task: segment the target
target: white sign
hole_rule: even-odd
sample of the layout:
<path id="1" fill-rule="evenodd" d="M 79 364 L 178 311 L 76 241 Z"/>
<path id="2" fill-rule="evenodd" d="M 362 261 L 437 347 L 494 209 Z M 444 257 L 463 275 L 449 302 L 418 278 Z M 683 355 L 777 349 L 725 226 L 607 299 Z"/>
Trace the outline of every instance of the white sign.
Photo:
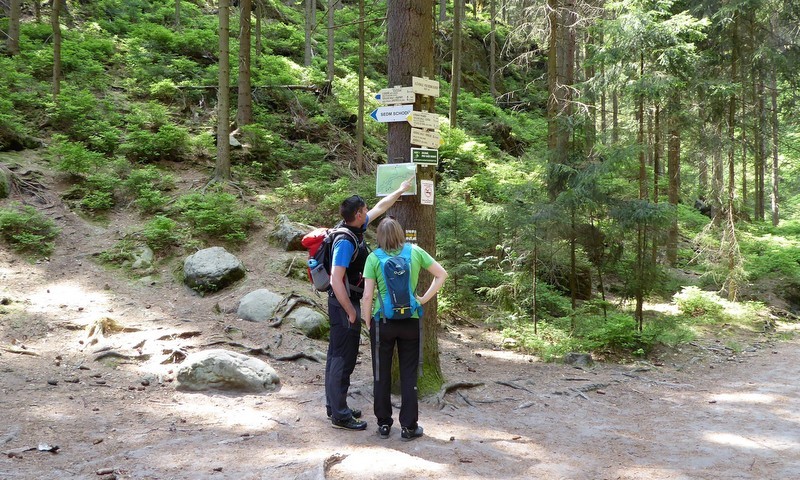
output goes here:
<path id="1" fill-rule="evenodd" d="M 434 130 L 438 131 L 439 127 L 440 119 L 438 114 L 418 111 L 413 111 L 408 120 L 412 127 L 420 128 L 421 129 Z"/>
<path id="2" fill-rule="evenodd" d="M 434 205 L 434 182 L 431 180 L 420 180 L 420 191 L 421 189 L 420 198 L 420 203 L 423 205 Z"/>
<path id="3" fill-rule="evenodd" d="M 438 149 L 441 144 L 440 136 L 438 132 L 428 131 L 415 128 L 411 128 L 411 137 L 410 142 L 411 144 L 434 149 Z"/>
<path id="4" fill-rule="evenodd" d="M 391 122 L 400 122 L 407 121 L 407 117 L 413 110 L 413 105 L 397 105 L 395 106 L 389 106 L 379 107 L 372 112 L 370 116 L 377 121 L 382 123 Z"/>
<path id="5" fill-rule="evenodd" d="M 416 77 L 412 77 L 412 84 L 413 92 L 418 94 L 430 96 L 435 97 L 439 97 L 439 82 L 435 80 L 431 80 L 426 78 Z"/>
<path id="6" fill-rule="evenodd" d="M 415 95 L 412 87 L 403 87 L 397 86 L 397 87 L 381 89 L 374 97 L 384 105 L 395 104 L 413 103 L 415 100 Z"/>

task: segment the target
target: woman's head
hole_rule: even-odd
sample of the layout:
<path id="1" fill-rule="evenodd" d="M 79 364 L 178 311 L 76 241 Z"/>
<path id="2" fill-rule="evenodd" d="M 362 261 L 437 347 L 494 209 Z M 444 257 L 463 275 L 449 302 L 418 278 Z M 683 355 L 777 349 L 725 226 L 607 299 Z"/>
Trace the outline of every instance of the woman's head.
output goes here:
<path id="1" fill-rule="evenodd" d="M 380 248 L 386 251 L 396 250 L 402 247 L 405 242 L 405 234 L 401 225 L 393 217 L 385 217 L 380 223 L 377 228 L 377 242 Z"/>

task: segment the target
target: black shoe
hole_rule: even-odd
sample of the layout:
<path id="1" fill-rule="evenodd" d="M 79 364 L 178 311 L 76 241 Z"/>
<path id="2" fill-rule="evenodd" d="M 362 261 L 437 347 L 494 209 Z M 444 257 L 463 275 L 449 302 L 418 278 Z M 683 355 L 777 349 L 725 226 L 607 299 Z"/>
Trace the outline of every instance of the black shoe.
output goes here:
<path id="1" fill-rule="evenodd" d="M 364 421 L 357 420 L 351 416 L 344 420 L 338 420 L 332 417 L 331 421 L 333 428 L 336 428 L 350 430 L 365 430 L 367 427 L 367 423 Z"/>
<path id="2" fill-rule="evenodd" d="M 419 437 L 423 436 L 423 428 L 420 426 L 416 426 L 415 428 L 401 427 L 401 439 L 404 441 L 409 441 Z"/>
<path id="3" fill-rule="evenodd" d="M 361 418 L 362 414 L 362 411 L 357 409 L 350 409 L 352 417 L 357 418 Z M 331 419 L 331 414 L 330 409 L 327 413 L 327 418 Z"/>
<path id="4" fill-rule="evenodd" d="M 378 433 L 380 437 L 380 438 L 385 439 L 389 437 L 391 429 L 391 425 L 380 425 L 378 428 Z"/>

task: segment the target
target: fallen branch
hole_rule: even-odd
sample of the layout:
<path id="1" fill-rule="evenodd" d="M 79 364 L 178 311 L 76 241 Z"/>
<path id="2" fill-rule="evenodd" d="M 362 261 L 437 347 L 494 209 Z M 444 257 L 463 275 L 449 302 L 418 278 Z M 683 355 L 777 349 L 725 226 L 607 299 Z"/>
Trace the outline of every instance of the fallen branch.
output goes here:
<path id="1" fill-rule="evenodd" d="M 39 356 L 39 354 L 33 351 L 28 350 L 23 348 L 18 348 L 11 346 L 4 346 L 0 348 L 1 349 L 9 353 L 20 354 L 20 355 Z"/>

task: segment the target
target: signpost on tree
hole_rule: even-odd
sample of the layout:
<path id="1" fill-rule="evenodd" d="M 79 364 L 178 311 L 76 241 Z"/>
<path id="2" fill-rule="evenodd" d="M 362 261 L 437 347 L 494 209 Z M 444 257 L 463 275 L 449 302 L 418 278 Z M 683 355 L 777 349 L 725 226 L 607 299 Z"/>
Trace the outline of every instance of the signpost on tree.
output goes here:
<path id="1" fill-rule="evenodd" d="M 395 0 L 387 2 L 388 85 L 411 86 L 415 95 L 413 111 L 434 113 L 435 97 L 438 93 L 438 82 L 432 79 L 434 68 L 433 20 L 434 0 Z M 418 245 L 436 258 L 436 238 L 435 205 L 422 205 L 419 196 L 409 196 L 396 203 L 391 212 L 407 231 L 416 231 Z M 437 302 L 435 298 L 426 305 L 423 321 L 423 375 L 417 383 L 421 393 L 431 394 L 437 391 L 443 383 L 437 339 Z M 391 163 L 411 163 L 411 124 L 404 121 L 388 123 L 388 157 Z M 426 181 L 426 188 L 435 187 L 435 168 L 418 167 L 417 179 Z M 418 288 L 423 292 L 433 278 L 423 270 Z M 420 94 L 418 88 L 426 88 Z M 419 85 L 416 89 L 412 82 Z M 416 122 L 412 113 L 412 121 Z"/>

